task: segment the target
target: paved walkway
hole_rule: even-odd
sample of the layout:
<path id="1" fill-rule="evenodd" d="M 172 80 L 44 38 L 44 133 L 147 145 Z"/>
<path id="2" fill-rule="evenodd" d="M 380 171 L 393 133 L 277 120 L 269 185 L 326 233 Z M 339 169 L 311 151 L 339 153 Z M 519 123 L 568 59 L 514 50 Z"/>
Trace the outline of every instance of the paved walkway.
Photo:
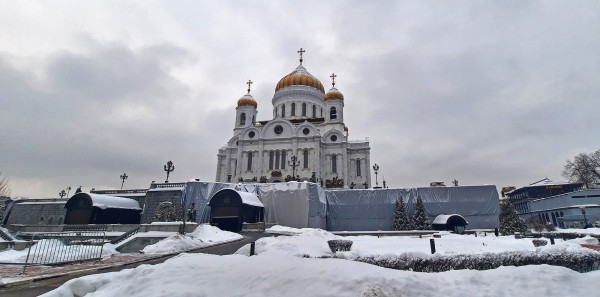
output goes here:
<path id="1" fill-rule="evenodd" d="M 71 279 L 87 275 L 107 272 L 118 271 L 129 268 L 134 268 L 142 264 L 157 264 L 179 254 L 162 255 L 126 254 L 119 254 L 109 258 L 94 262 L 87 262 L 57 267 L 45 266 L 34 266 L 28 267 L 26 276 L 20 274 L 23 270 L 23 265 L 0 265 L 0 277 L 11 282 L 4 285 L 0 283 L 0 296 L 6 297 L 19 296 L 36 296 L 51 291 Z M 189 253 L 202 253 L 218 255 L 226 255 L 235 253 L 238 249 L 247 244 L 253 242 L 262 237 L 274 236 L 272 234 L 252 232 L 254 233 L 242 233 L 244 239 L 229 243 L 187 251 Z"/>

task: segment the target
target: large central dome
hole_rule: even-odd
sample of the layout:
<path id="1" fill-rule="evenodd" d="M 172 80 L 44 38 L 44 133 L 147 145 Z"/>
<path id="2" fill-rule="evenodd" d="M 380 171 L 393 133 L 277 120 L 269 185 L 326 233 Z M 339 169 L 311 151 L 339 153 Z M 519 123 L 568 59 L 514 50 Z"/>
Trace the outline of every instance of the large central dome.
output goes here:
<path id="1" fill-rule="evenodd" d="M 317 89 L 324 93 L 324 88 L 320 81 L 312 75 L 300 64 L 293 72 L 287 75 L 280 80 L 277 84 L 275 91 L 277 91 L 288 86 L 296 85 L 300 85 L 307 86 Z"/>

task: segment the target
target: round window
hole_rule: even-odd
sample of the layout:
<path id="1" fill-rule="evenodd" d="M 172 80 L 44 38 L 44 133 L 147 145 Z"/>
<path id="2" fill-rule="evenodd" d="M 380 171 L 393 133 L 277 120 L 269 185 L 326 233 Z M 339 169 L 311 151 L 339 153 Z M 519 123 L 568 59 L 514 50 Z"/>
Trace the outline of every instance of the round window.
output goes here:
<path id="1" fill-rule="evenodd" d="M 282 133 L 283 131 L 283 127 L 279 125 L 275 126 L 274 130 L 275 134 L 279 134 L 278 135 Z"/>
<path id="2" fill-rule="evenodd" d="M 330 138 L 330 140 L 334 142 L 337 141 L 337 136 L 336 135 L 332 135 Z"/>
<path id="3" fill-rule="evenodd" d="M 255 132 L 254 131 L 250 131 L 248 134 L 249 139 L 250 138 L 254 138 L 255 136 Z"/>
<path id="4" fill-rule="evenodd" d="M 303 129 L 303 134 L 306 135 L 308 135 L 310 133 L 310 129 L 306 128 Z"/>

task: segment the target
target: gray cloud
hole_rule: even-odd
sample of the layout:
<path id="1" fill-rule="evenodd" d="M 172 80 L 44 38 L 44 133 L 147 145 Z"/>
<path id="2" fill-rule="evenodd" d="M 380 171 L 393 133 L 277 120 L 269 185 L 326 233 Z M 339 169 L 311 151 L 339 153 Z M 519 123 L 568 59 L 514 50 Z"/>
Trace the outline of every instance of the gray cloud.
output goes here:
<path id="1" fill-rule="evenodd" d="M 598 150 L 597 110 L 600 91 L 600 40 L 592 37 L 600 33 L 600 19 L 597 2 L 559 3 L 528 1 L 437 3 L 382 1 L 346 1 L 289 3 L 276 1 L 256 3 L 218 2 L 200 8 L 196 4 L 145 8 L 143 14 L 131 6 L 130 19 L 83 26 L 81 31 L 66 30 L 61 40 L 75 40 L 51 48 L 52 42 L 44 42 L 35 59 L 21 53 L 19 47 L 0 47 L 0 140 L 0 169 L 11 178 L 14 195 L 50 196 L 67 186 L 118 187 L 118 176 L 127 171 L 129 187 L 146 187 L 151 180 L 163 180 L 162 165 L 171 158 L 177 167 L 172 180 L 214 179 L 217 150 L 232 134 L 235 103 L 245 92 L 244 81 L 255 80 L 252 93 L 259 103 L 259 120 L 271 119 L 271 100 L 276 82 L 297 67 L 295 51 L 300 47 L 308 49 L 305 66 L 328 87 L 331 71 L 339 74 L 337 86 L 346 98 L 345 118 L 352 139 L 370 137 L 373 163 L 378 162 L 391 186 L 423 186 L 434 180 L 450 182 L 454 177 L 464 184 L 522 185 L 547 176 L 558 181 L 564 161 L 577 153 Z M 70 23 L 79 19 L 73 7 L 63 8 Z M 111 15 L 115 8 L 107 4 L 95 8 Z M 31 33 L 23 41 L 42 37 Z M 0 33 L 14 32 L 4 27 Z"/>

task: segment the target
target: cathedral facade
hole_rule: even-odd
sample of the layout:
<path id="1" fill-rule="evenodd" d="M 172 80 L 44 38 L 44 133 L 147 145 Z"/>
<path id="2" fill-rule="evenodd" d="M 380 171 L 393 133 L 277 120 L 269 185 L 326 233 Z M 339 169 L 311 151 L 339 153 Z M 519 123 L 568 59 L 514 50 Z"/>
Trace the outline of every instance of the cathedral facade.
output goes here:
<path id="1" fill-rule="evenodd" d="M 344 122 L 344 96 L 335 86 L 335 74 L 332 74 L 332 88 L 325 93 L 322 83 L 303 67 L 302 48 L 300 52 L 300 65 L 292 72 L 284 77 L 277 83 L 272 100 L 273 120 L 257 121 L 257 103 L 250 93 L 251 80 L 248 84 L 248 93 L 239 99 L 237 103 L 233 137 L 228 141 L 227 145 L 219 149 L 216 178 L 217 182 L 269 183 L 291 181 L 309 181 L 319 183 L 326 188 L 367 188 L 371 187 L 370 172 L 370 149 L 368 141 L 348 141 L 348 129 Z"/>

